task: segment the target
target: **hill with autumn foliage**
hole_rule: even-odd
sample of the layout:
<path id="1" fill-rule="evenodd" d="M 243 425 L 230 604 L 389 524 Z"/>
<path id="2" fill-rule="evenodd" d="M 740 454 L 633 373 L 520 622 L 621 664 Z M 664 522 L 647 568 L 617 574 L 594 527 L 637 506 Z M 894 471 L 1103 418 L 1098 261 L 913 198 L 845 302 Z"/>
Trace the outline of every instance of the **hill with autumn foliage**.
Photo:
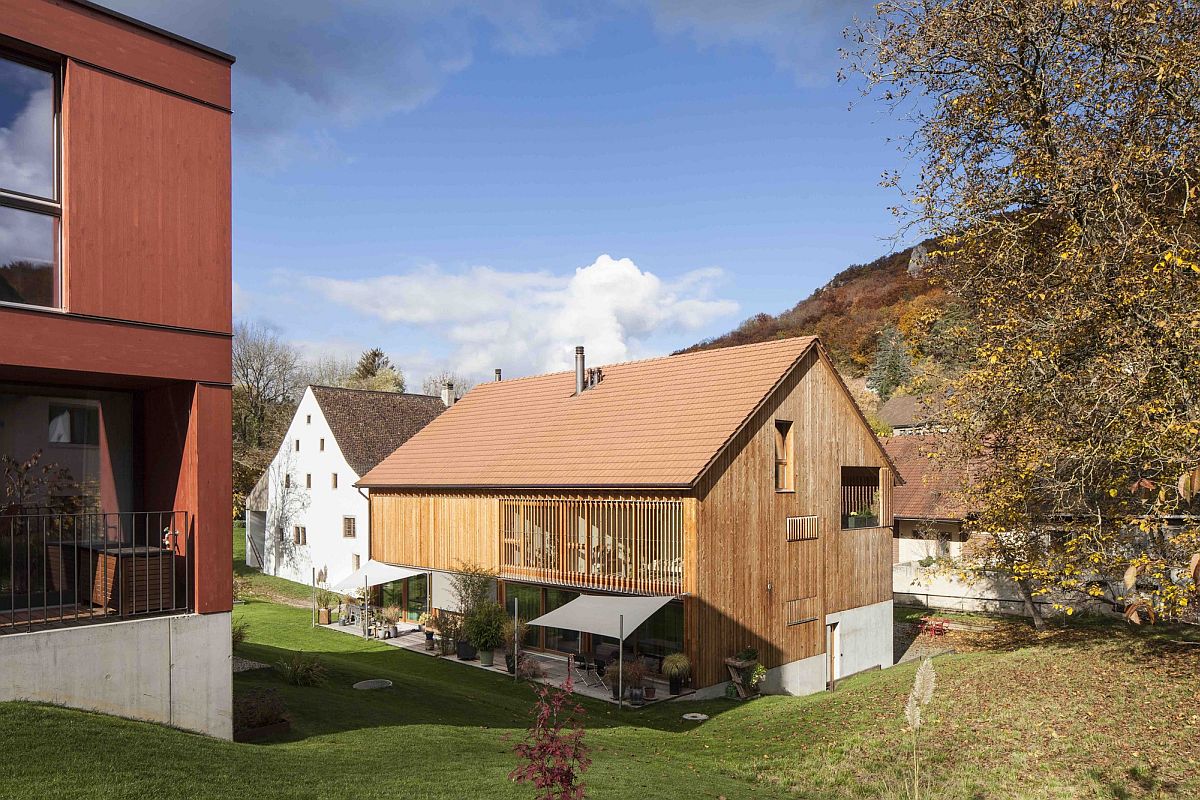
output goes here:
<path id="1" fill-rule="evenodd" d="M 848 376 L 862 376 L 870 368 L 881 331 L 891 324 L 908 332 L 926 312 L 939 310 L 944 302 L 943 292 L 915 270 L 910 270 L 913 247 L 878 258 L 869 264 L 851 266 L 790 309 L 776 315 L 760 313 L 746 320 L 733 331 L 701 342 L 681 352 L 727 347 L 804 335 L 818 335 L 841 371 Z"/>

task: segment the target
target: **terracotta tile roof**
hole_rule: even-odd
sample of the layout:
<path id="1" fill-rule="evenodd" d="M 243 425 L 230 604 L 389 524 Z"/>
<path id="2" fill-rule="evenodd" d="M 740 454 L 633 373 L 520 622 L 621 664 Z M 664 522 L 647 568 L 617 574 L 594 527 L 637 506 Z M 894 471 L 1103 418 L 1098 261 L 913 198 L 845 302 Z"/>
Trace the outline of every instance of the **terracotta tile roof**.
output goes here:
<path id="1" fill-rule="evenodd" d="M 919 398 L 913 395 L 894 395 L 878 407 L 877 416 L 889 426 L 894 427 L 916 426 L 926 422 L 930 416 L 929 410 Z"/>
<path id="2" fill-rule="evenodd" d="M 359 476 L 364 475 L 396 449 L 446 410 L 441 398 L 425 395 L 361 390 L 322 386 L 310 386 L 344 457 Z"/>
<path id="3" fill-rule="evenodd" d="M 943 458 L 929 456 L 937 451 L 938 435 L 904 435 L 884 439 L 884 446 L 905 481 L 904 486 L 896 486 L 893 492 L 893 512 L 895 517 L 913 519 L 962 519 L 968 512 L 958 494 L 965 484 L 967 476 L 959 466 L 947 463 Z"/>
<path id="4" fill-rule="evenodd" d="M 528 487 L 679 487 L 690 485 L 775 386 L 817 340 L 810 336 L 603 366 L 603 381 L 576 398 L 574 371 L 480 384 L 360 480 L 359 485 L 379 487 L 453 486 Z"/>

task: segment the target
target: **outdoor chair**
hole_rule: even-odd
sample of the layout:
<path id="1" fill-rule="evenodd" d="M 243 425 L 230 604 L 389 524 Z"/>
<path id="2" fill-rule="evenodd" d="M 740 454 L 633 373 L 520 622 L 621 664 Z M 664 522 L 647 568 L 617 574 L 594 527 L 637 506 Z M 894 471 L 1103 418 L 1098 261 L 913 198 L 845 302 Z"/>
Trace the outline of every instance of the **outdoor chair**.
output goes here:
<path id="1" fill-rule="evenodd" d="M 595 664 L 584 654 L 575 654 L 573 657 L 575 667 L 583 676 L 583 682 L 585 686 L 597 686 L 602 684 L 600 677 L 596 673 Z"/>
<path id="2" fill-rule="evenodd" d="M 592 672 L 596 675 L 597 683 L 588 685 L 597 685 L 609 688 L 605 680 L 605 676 L 607 672 L 607 662 L 601 658 L 595 658 L 593 662 L 593 667 Z"/>

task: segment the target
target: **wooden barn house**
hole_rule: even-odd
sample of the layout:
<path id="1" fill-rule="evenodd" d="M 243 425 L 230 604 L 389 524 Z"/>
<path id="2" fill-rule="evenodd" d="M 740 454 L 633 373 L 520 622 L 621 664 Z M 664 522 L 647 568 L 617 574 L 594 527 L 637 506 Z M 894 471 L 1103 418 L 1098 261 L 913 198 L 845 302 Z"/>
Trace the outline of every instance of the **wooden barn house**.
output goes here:
<path id="1" fill-rule="evenodd" d="M 391 592 L 452 611 L 447 574 L 463 562 L 494 568 L 499 598 L 518 601 L 527 620 L 560 607 L 582 594 L 673 598 L 623 641 L 626 653 L 654 658 L 681 651 L 692 659 L 694 687 L 715 693 L 729 677 L 723 661 L 746 647 L 755 647 L 768 671 L 766 690 L 799 694 L 823 689 L 831 679 L 892 662 L 891 497 L 897 473 L 816 338 L 811 336 L 586 369 L 578 347 L 576 370 L 479 385 L 369 472 L 357 484 L 370 490 L 371 559 L 416 571 Z M 613 656 L 616 640 L 575 630 L 533 627 L 526 645 L 545 651 Z"/>

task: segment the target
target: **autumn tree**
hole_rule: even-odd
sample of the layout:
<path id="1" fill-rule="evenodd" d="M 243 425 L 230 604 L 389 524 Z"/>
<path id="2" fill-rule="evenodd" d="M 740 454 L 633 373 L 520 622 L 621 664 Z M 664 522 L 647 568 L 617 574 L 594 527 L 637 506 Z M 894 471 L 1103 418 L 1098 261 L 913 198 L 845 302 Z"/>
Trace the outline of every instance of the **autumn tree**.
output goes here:
<path id="1" fill-rule="evenodd" d="M 850 29 L 852 72 L 864 78 L 864 91 L 883 100 L 912 126 L 903 144 L 916 170 L 885 176 L 904 198 L 897 209 L 905 228 L 935 239 L 923 271 L 942 285 L 964 319 L 943 332 L 962 361 L 950 381 L 945 423 L 953 430 L 946 453 L 975 465 L 969 499 L 980 512 L 972 527 L 996 534 L 980 555 L 978 566 L 1001 569 L 1034 594 L 1056 591 L 1108 600 L 1138 619 L 1182 614 L 1195 592 L 1197 532 L 1192 478 L 1200 457 L 1200 192 L 1200 6 L 1193 0 L 883 0 L 875 17 Z"/>
<path id="2" fill-rule="evenodd" d="M 879 394 L 881 399 L 886 400 L 899 388 L 907 384 L 913 376 L 913 361 L 904 335 L 894 326 L 889 325 L 881 333 L 867 380 L 867 385 Z"/>

